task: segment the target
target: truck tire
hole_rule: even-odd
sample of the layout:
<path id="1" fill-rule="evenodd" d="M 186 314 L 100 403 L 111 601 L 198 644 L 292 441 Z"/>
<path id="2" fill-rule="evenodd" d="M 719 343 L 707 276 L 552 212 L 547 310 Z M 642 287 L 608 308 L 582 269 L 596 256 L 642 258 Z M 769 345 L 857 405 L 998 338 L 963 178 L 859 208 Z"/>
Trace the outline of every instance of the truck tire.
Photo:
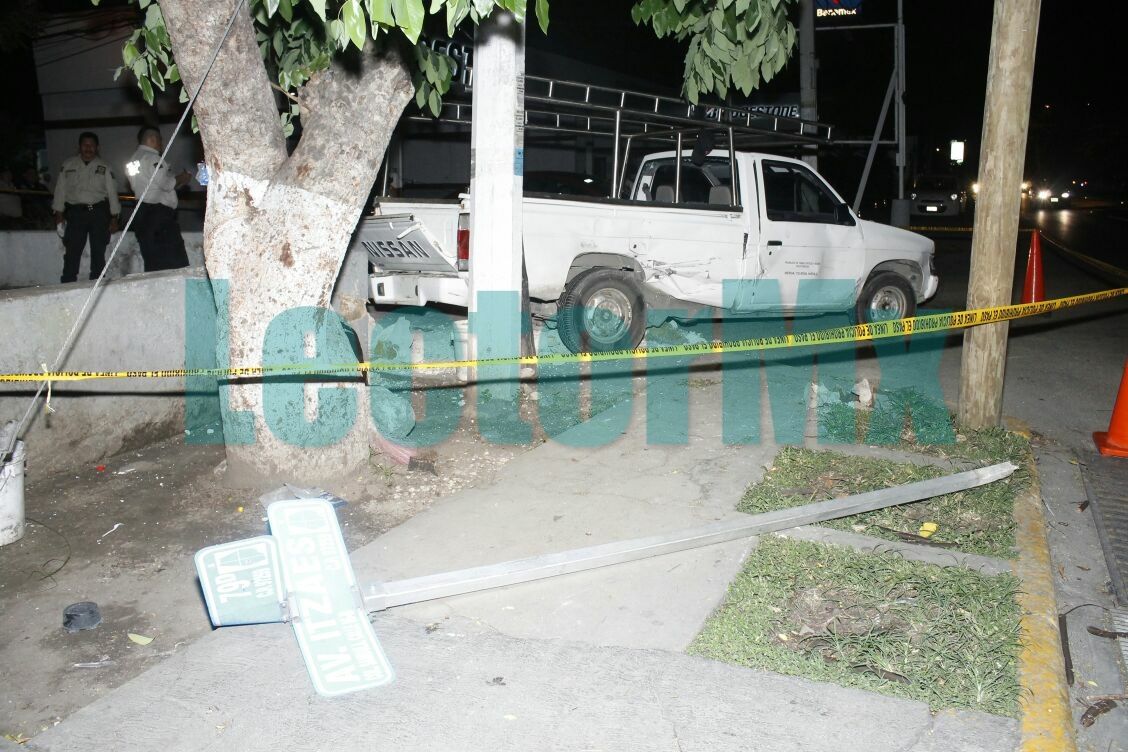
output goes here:
<path id="1" fill-rule="evenodd" d="M 900 275 L 892 272 L 883 272 L 875 275 L 866 282 L 856 303 L 855 314 L 857 323 L 871 323 L 875 321 L 912 317 L 916 312 L 916 300 L 914 291 L 908 281 Z"/>
<path id="2" fill-rule="evenodd" d="M 558 303 L 558 332 L 564 345 L 574 353 L 583 352 L 602 352 L 634 348 L 640 343 L 645 333 L 646 321 L 645 307 L 640 287 L 631 274 L 620 270 L 604 268 L 596 268 L 581 273 L 568 283 Z"/>

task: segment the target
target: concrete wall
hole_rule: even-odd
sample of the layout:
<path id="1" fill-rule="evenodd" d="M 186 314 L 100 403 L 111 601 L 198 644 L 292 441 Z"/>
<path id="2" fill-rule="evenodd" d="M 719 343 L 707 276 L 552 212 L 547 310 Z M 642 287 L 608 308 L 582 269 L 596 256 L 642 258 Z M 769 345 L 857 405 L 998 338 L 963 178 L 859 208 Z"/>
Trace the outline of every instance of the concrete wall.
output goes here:
<path id="1" fill-rule="evenodd" d="M 53 384 L 51 404 L 56 412 L 46 416 L 41 406 L 25 438 L 29 448 L 28 473 L 38 474 L 89 466 L 117 452 L 181 433 L 184 428 L 184 379 L 133 379 L 60 383 Z M 185 309 L 185 280 L 204 276 L 201 270 L 187 269 L 146 274 L 104 283 L 63 370 L 113 370 L 137 368 L 181 368 L 184 363 Z M 81 282 L 66 285 L 0 292 L 0 332 L 3 339 L 0 369 L 5 372 L 36 372 L 52 362 L 93 283 Z M 36 385 L 0 383 L 0 424 L 23 416 Z"/>
<path id="2" fill-rule="evenodd" d="M 12 231 L 0 233 L 0 290 L 40 286 L 58 285 L 62 271 L 63 259 L 62 241 L 54 231 Z M 135 236 L 131 231 L 126 237 L 108 272 L 108 278 L 115 279 L 144 271 Z M 203 267 L 202 232 L 184 232 L 183 235 L 191 266 Z M 89 275 L 89 248 L 84 251 L 79 272 L 79 280 L 86 280 Z M 107 257 L 121 235 L 114 234 L 107 248 Z"/>
<path id="3" fill-rule="evenodd" d="M 29 446 L 28 472 L 43 474 L 91 466 L 118 452 L 182 433 L 185 428 L 185 385 L 183 379 L 132 379 L 59 383 L 52 385 L 52 415 L 45 416 L 41 406 L 24 438 Z M 171 271 L 143 273 L 103 283 L 86 322 L 61 370 L 89 370 L 172 369 L 185 367 L 185 289 L 188 281 L 206 280 L 205 271 L 199 267 Z M 0 372 L 38 372 L 53 361 L 93 283 L 81 282 L 0 292 Z M 331 304 L 356 330 L 363 352 L 367 352 L 370 318 L 365 307 L 368 293 L 367 255 L 356 245 L 346 255 Z M 37 384 L 0 383 L 0 424 L 22 418 Z M 191 363 L 197 367 L 214 367 L 214 359 Z M 209 292 L 196 304 L 207 305 Z M 208 402 L 216 393 L 201 394 Z M 17 233 L 21 235 L 49 235 L 45 233 Z M 210 409 L 218 409 L 218 396 Z"/>

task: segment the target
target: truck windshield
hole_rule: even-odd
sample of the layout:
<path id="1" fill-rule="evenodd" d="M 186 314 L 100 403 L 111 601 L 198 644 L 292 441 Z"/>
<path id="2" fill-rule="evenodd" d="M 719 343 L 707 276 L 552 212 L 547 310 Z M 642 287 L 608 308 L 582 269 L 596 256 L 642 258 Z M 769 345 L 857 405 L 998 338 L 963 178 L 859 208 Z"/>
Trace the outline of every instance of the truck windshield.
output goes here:
<path id="1" fill-rule="evenodd" d="M 708 158 L 702 166 L 695 165 L 689 157 L 682 157 L 680 196 L 677 190 L 677 167 L 674 157 L 649 160 L 644 164 L 640 173 L 633 196 L 635 200 L 669 203 L 729 206 L 733 204 L 729 160 L 725 158 Z"/>

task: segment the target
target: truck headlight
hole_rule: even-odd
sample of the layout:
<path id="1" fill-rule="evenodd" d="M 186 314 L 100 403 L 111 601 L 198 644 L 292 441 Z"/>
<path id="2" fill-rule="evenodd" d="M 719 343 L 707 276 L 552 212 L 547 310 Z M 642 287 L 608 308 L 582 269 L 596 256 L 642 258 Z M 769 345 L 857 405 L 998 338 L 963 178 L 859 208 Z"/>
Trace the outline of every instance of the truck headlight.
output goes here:
<path id="1" fill-rule="evenodd" d="M 1049 199 L 1052 195 L 1050 190 L 1044 189 L 1038 191 L 1037 195 L 1039 199 L 1044 200 Z"/>
<path id="2" fill-rule="evenodd" d="M 1061 193 L 1061 198 L 1066 199 L 1070 198 L 1071 193 L 1068 191 Z"/>

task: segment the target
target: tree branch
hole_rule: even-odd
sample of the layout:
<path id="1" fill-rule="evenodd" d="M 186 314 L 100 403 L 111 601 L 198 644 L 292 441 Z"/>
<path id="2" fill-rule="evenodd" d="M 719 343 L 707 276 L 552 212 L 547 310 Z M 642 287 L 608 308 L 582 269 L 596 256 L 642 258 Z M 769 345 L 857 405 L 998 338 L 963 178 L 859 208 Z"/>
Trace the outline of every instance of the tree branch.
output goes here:
<path id="1" fill-rule="evenodd" d="M 286 159 L 286 148 L 276 104 L 270 90 L 270 80 L 256 42 L 251 16 L 246 2 L 238 15 L 194 106 L 206 154 L 215 170 L 236 172 L 262 180 L 268 180 Z M 189 92 L 196 90 L 238 0 L 161 0 L 161 6 L 182 80 Z"/>
<path id="2" fill-rule="evenodd" d="M 295 186 L 345 204 L 354 204 L 358 212 L 374 181 L 392 133 L 414 91 L 405 57 L 398 47 L 377 54 L 367 51 L 350 57 L 338 56 L 330 68 L 315 75 L 300 91 L 302 110 L 302 138 L 291 156 L 276 175 L 279 182 Z"/>

